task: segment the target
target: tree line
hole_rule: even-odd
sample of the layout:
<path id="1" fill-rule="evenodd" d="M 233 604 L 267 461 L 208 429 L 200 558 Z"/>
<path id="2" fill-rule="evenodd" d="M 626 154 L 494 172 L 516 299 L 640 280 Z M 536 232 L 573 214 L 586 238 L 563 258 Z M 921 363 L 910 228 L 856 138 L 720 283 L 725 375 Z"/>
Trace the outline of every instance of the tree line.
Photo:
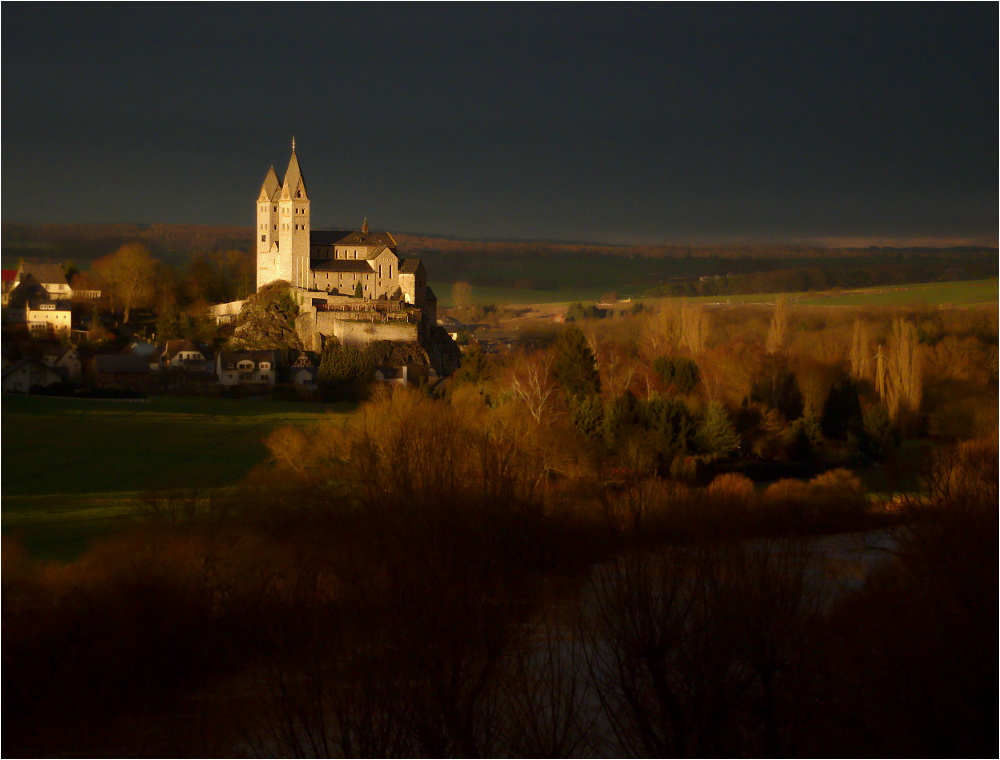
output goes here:
<path id="1" fill-rule="evenodd" d="M 255 266 L 251 256 L 243 250 L 217 250 L 192 253 L 185 265 L 172 265 L 154 257 L 146 244 L 131 241 L 112 252 L 93 261 L 89 270 L 84 276 L 89 284 L 102 290 L 103 307 L 113 313 L 121 315 L 122 322 L 128 323 L 135 309 L 150 310 L 156 314 L 155 331 L 160 338 L 191 337 L 206 337 L 214 328 L 207 319 L 207 307 L 212 304 L 244 299 L 256 290 Z"/>

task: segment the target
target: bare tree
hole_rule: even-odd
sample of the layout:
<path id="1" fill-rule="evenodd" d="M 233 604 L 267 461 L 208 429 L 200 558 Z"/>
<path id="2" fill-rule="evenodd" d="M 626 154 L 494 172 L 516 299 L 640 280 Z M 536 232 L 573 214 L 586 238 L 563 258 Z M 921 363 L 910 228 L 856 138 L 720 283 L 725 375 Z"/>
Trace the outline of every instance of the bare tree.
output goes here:
<path id="1" fill-rule="evenodd" d="M 549 610 L 536 625 L 527 645 L 512 649 L 506 664 L 502 690 L 503 720 L 501 724 L 501 745 L 505 755 L 519 757 L 584 757 L 597 755 L 595 724 L 600 713 L 588 689 L 584 640 L 578 627 L 569 621 L 560 623 L 554 610 Z"/>
<path id="2" fill-rule="evenodd" d="M 118 304 L 124 309 L 123 322 L 128 322 L 131 309 L 149 303 L 153 297 L 156 268 L 156 262 L 152 257 L 148 248 L 140 243 L 127 243 L 111 254 L 95 261 L 92 268 L 94 272 L 105 284 L 111 293 L 114 302 Z"/>
<path id="3" fill-rule="evenodd" d="M 554 355 L 550 352 L 536 352 L 536 353 L 519 358 L 509 374 L 509 386 L 517 398 L 523 401 L 534 420 L 540 422 L 554 412 L 554 405 L 559 396 L 559 385 L 553 378 L 551 372 Z"/>
<path id="4" fill-rule="evenodd" d="M 809 544 L 759 541 L 751 543 L 678 547 L 659 552 L 640 547 L 602 567 L 596 578 L 592 642 L 586 653 L 592 685 L 622 752 L 639 756 L 678 757 L 732 755 L 782 756 L 793 754 L 808 725 L 810 700 L 805 698 L 807 683 L 802 665 L 811 650 L 811 634 L 821 612 L 823 593 L 811 566 Z"/>
<path id="5" fill-rule="evenodd" d="M 611 342 L 599 342 L 595 341 L 592 345 L 600 374 L 601 378 L 601 387 L 607 390 L 612 398 L 616 398 L 629 389 L 639 373 L 640 369 L 636 363 L 619 344 Z"/>

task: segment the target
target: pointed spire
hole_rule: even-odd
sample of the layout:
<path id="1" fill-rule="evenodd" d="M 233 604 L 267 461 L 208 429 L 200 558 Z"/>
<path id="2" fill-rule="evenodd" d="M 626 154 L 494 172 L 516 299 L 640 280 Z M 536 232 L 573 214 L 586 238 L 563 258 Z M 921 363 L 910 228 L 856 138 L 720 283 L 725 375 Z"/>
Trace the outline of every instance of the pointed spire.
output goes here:
<path id="1" fill-rule="evenodd" d="M 366 235 L 369 233 L 369 229 L 367 221 L 367 217 L 365 217 L 363 223 L 361 230 L 364 235 Z"/>
<path id="2" fill-rule="evenodd" d="M 273 166 L 273 164 L 269 169 L 263 182 L 259 196 L 258 201 L 263 202 L 267 202 L 272 200 L 277 192 L 280 188 L 280 184 Z"/>
<path id="3" fill-rule="evenodd" d="M 300 168 L 297 156 L 294 150 L 294 137 L 293 139 L 293 151 L 285 174 L 283 188 L 282 186 L 281 197 L 285 199 L 307 199 L 307 194 L 305 185 Z"/>

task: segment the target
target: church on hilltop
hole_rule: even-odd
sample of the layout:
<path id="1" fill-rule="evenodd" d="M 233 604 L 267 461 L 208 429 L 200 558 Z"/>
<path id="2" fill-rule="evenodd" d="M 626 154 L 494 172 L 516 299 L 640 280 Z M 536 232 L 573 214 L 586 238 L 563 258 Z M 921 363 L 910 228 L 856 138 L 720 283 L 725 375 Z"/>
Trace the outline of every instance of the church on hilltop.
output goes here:
<path id="1" fill-rule="evenodd" d="M 426 285 L 426 275 L 420 259 L 401 259 L 397 253 L 397 244 L 390 233 L 370 231 L 366 220 L 359 231 L 315 231 L 310 226 L 310 200 L 293 141 L 291 157 L 282 182 L 272 166 L 267 173 L 256 202 L 256 246 L 257 290 L 276 280 L 283 280 L 311 296 L 327 294 L 405 303 L 425 310 L 429 298 L 433 298 Z"/>
<path id="2" fill-rule="evenodd" d="M 276 281 L 289 282 L 300 309 L 294 326 L 305 350 L 320 351 L 332 340 L 342 345 L 360 345 L 383 341 L 419 347 L 419 351 L 440 374 L 452 373 L 460 361 L 460 352 L 445 330 L 437 325 L 437 300 L 427 283 L 424 266 L 418 258 L 400 258 L 395 239 L 387 232 L 370 232 L 366 220 L 359 231 L 313 231 L 310 220 L 310 200 L 293 141 L 291 157 L 282 180 L 272 167 L 268 170 L 256 201 L 256 283 L 258 291 Z"/>

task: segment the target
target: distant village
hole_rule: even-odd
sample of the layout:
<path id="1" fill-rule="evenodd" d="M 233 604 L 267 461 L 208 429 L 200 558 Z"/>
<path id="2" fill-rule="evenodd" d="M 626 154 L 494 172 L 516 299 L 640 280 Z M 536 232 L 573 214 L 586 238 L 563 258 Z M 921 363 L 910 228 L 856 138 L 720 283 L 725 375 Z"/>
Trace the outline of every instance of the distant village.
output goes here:
<path id="1" fill-rule="evenodd" d="M 150 392 L 175 392 L 199 394 L 262 395 L 279 386 L 306 400 L 315 396 L 319 355 L 310 351 L 217 349 L 206 343 L 183 339 L 159 341 L 134 334 L 128 327 L 115 325 L 109 316 L 101 318 L 99 326 L 92 323 L 95 307 L 102 294 L 82 277 L 67 277 L 60 264 L 23 262 L 16 269 L 2 270 L 4 318 L 7 327 L 22 327 L 19 340 L 9 333 L 3 344 L 2 390 L 17 393 L 68 394 L 92 391 L 95 397 L 141 395 Z M 391 385 L 437 378 L 433 368 L 417 371 L 404 365 L 376 367 L 374 381 Z M 124 348 L 91 347 L 96 332 Z M 229 321 L 220 315 L 219 323 Z"/>
<path id="2" fill-rule="evenodd" d="M 303 350 L 270 345 L 269 350 L 236 350 L 228 347 L 233 328 L 248 300 L 213 305 L 207 311 L 207 319 L 224 328 L 211 344 L 188 339 L 159 340 L 147 329 L 143 335 L 115 321 L 95 280 L 54 262 L 21 261 L 16 269 L 3 270 L 4 339 L 2 385 L 4 392 L 62 395 L 142 396 L 149 392 L 215 393 L 263 396 L 279 388 L 290 398 L 316 399 L 320 358 L 328 346 L 366 346 L 377 342 L 406 344 L 414 350 L 397 352 L 406 358 L 374 365 L 373 382 L 391 385 L 434 382 L 458 368 L 461 354 L 449 333 L 437 320 L 436 299 L 419 259 L 400 257 L 391 233 L 369 231 L 366 221 L 358 231 L 311 231 L 309 197 L 293 144 L 291 157 L 283 182 L 270 167 L 255 204 L 259 236 L 255 254 L 257 292 L 282 282 L 296 303 L 295 335 Z"/>

